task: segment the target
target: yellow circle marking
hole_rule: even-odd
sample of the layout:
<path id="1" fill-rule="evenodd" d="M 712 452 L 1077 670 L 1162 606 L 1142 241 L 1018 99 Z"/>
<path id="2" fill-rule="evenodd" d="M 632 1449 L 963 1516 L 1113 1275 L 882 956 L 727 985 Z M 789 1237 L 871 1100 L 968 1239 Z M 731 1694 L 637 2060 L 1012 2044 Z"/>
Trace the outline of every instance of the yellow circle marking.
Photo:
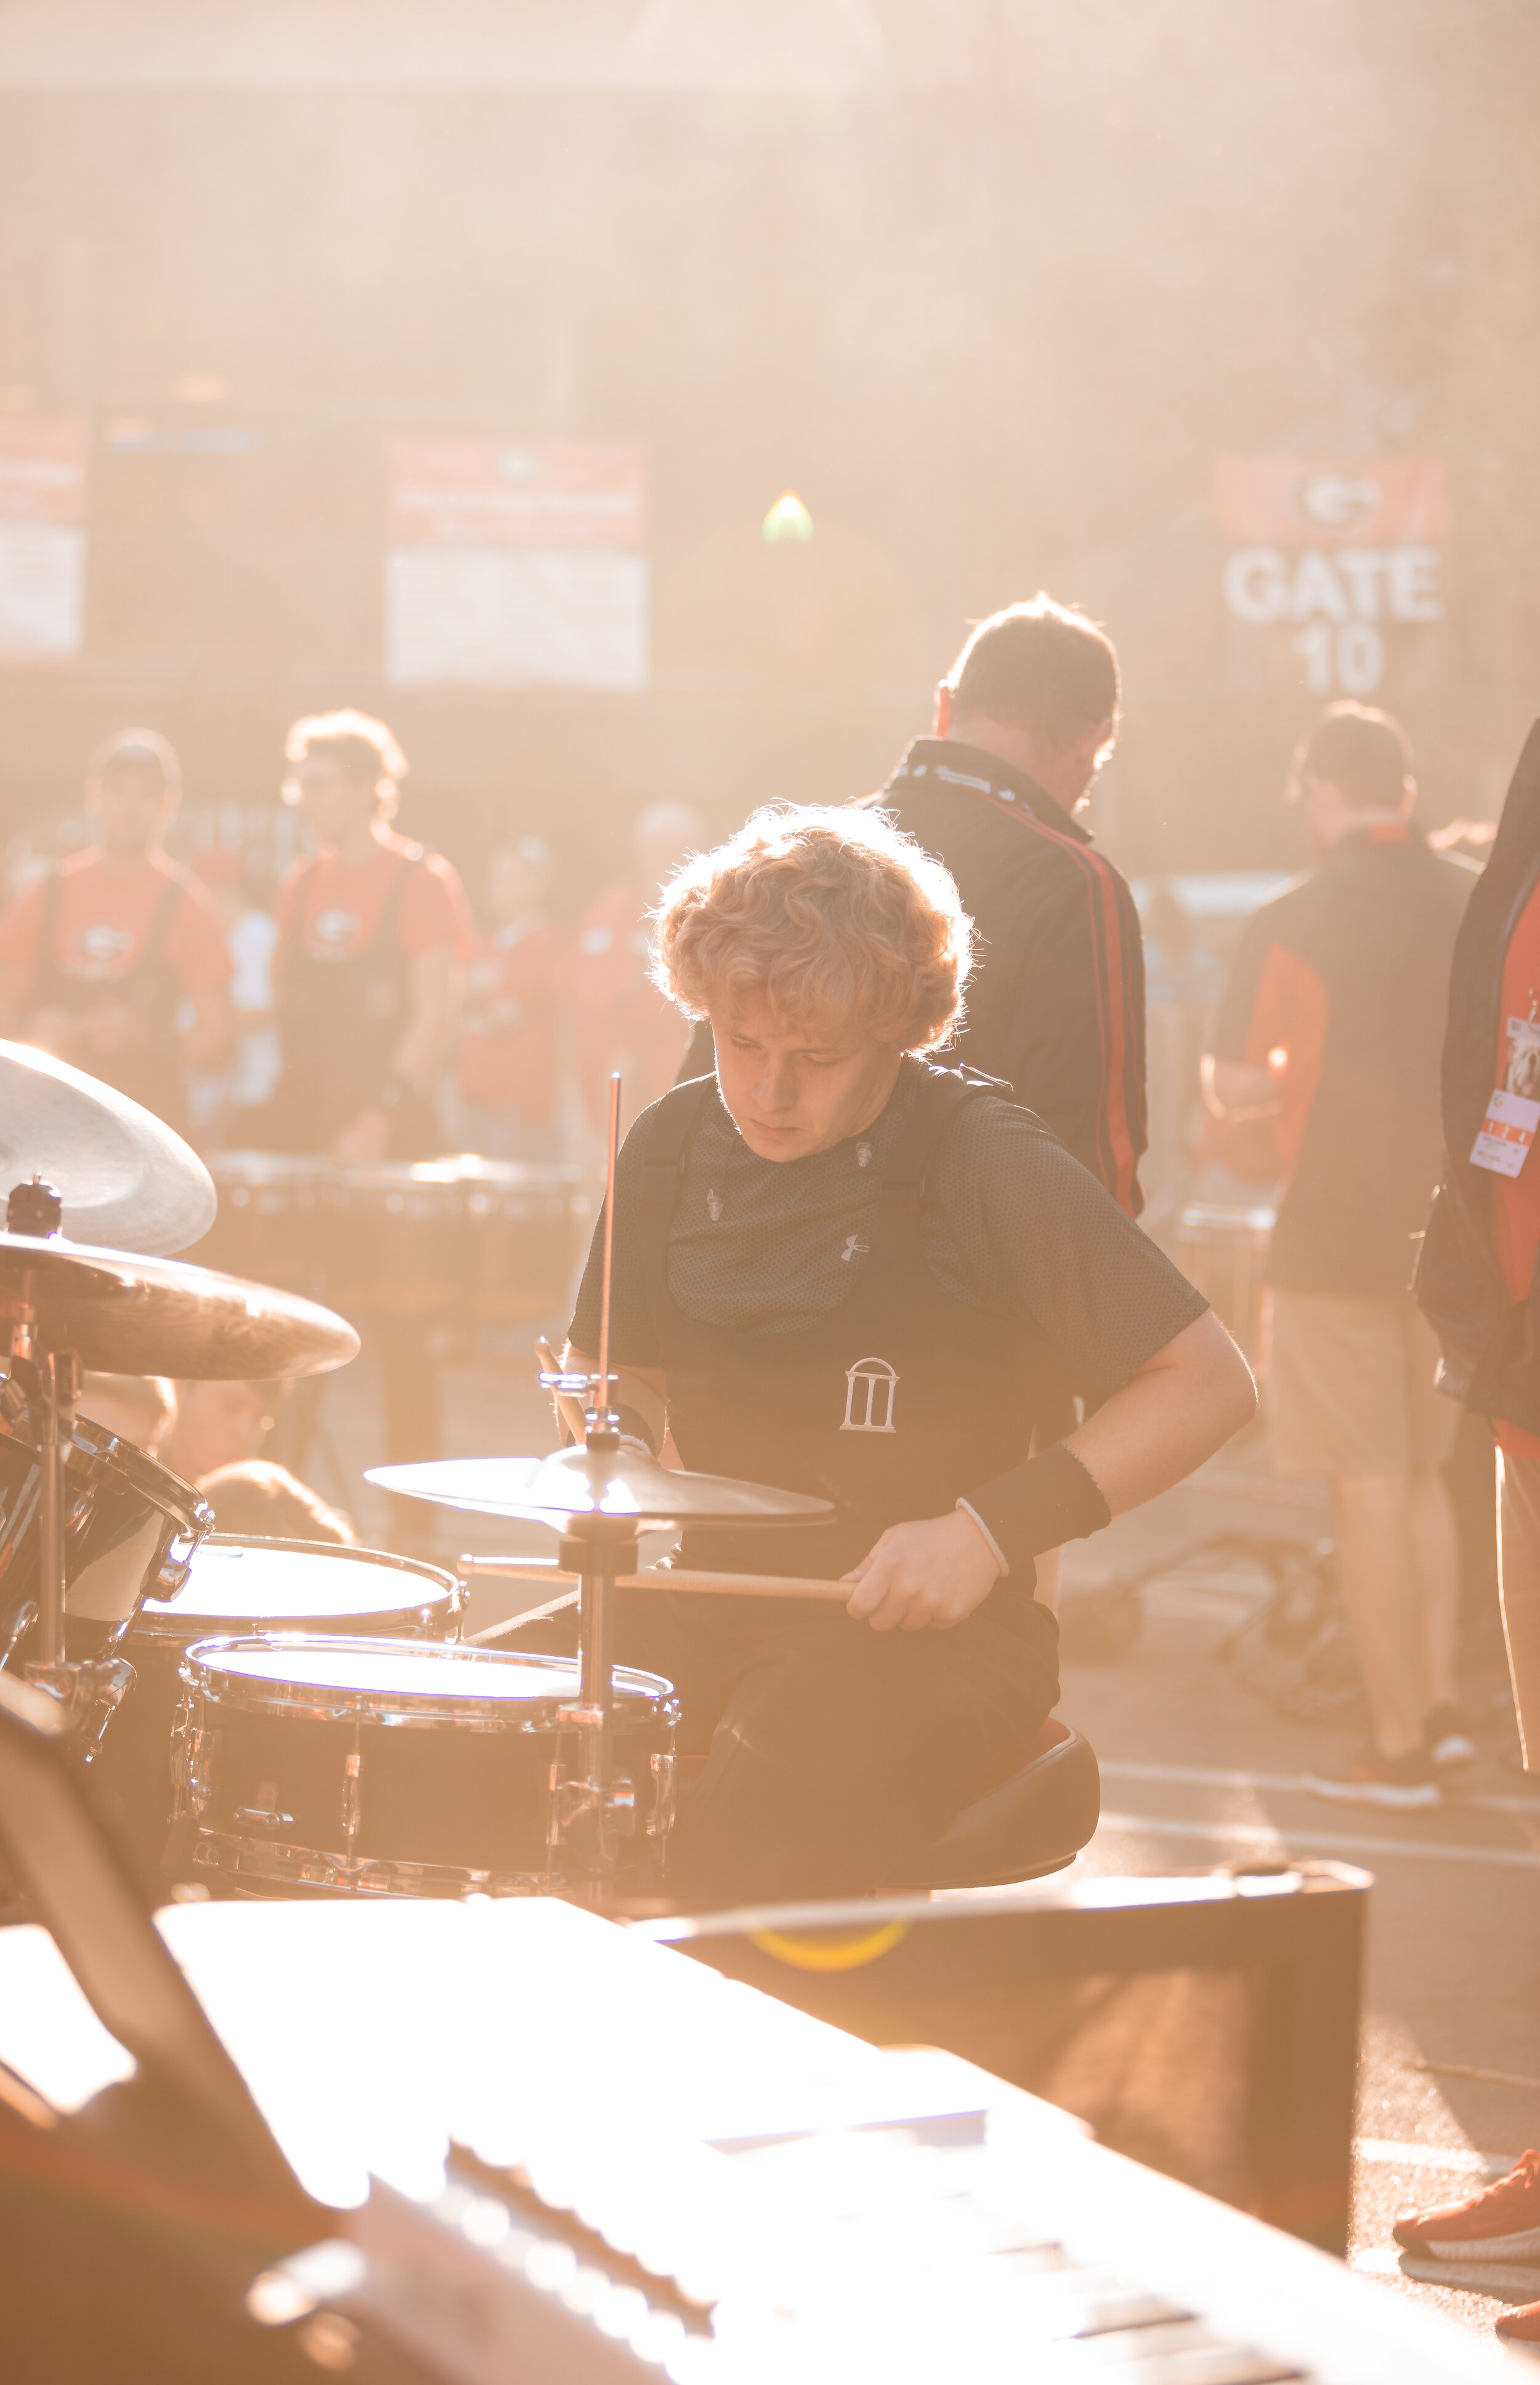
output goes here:
<path id="1" fill-rule="evenodd" d="M 874 1962 L 896 1946 L 908 1933 L 911 1925 L 906 1921 L 894 1921 L 863 1934 L 831 1942 L 827 1932 L 807 1937 L 771 1930 L 753 1930 L 747 1933 L 752 1945 L 793 1967 L 818 1972 L 838 1972 L 855 1969 Z"/>

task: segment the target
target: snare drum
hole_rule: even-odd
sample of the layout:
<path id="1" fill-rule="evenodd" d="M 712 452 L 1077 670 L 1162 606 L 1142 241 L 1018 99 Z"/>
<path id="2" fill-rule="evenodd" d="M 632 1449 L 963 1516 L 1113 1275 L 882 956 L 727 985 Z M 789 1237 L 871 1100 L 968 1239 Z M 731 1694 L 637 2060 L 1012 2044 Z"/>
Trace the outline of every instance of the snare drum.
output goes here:
<path id="1" fill-rule="evenodd" d="M 154 1592 L 173 1596 L 184 1583 L 194 1549 L 212 1529 L 213 1513 L 197 1491 L 133 1446 L 84 1417 L 74 1420 L 65 1458 L 66 1656 L 70 1662 L 99 1657 L 117 1648 L 143 1601 Z M 15 1375 L 0 1381 L 0 1660 L 18 1667 L 34 1654 L 40 1534 L 41 1460 L 26 1393 Z"/>
<path id="2" fill-rule="evenodd" d="M 202 1642 L 186 1652 L 177 1746 L 177 1860 L 197 1874 L 271 1895 L 317 1891 L 384 1896 L 550 1892 L 561 1885 L 548 1844 L 553 1766 L 572 1740 L 560 1717 L 578 1699 L 579 1669 L 571 1659 L 468 1647 L 295 1637 Z M 655 1879 L 672 1816 L 675 1737 L 679 1709 L 669 1683 L 652 1674 L 617 1668 L 614 1679 L 615 1778 L 634 1792 L 634 1831 L 624 1842 L 623 1883 L 629 1893 Z"/>
<path id="3" fill-rule="evenodd" d="M 216 1633 L 350 1633 L 448 1642 L 459 1638 L 466 1599 L 465 1587 L 448 1572 L 393 1555 L 336 1546 L 214 1535 L 195 1550 L 185 1586 L 169 1597 L 146 1599 L 124 1640 L 123 1651 L 135 1667 L 134 1688 L 111 1719 L 90 1772 L 95 1809 L 145 1877 L 153 1878 L 164 1848 L 172 1808 L 172 1734 L 180 1692 L 179 1667 L 188 1648 Z"/>

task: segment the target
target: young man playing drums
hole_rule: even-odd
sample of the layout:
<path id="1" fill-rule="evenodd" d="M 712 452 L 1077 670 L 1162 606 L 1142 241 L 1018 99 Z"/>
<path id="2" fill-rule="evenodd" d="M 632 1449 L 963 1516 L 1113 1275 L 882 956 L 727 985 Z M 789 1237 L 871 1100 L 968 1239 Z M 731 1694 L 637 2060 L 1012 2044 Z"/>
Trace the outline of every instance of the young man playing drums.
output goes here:
<path id="1" fill-rule="evenodd" d="M 615 1655 L 673 1679 L 684 1704 L 684 1751 L 710 1755 L 683 1808 L 669 1858 L 674 1891 L 690 1903 L 858 1892 L 878 1886 L 1025 1758 L 1058 1696 L 1055 1619 L 1033 1596 L 1033 1558 L 1177 1482 L 1249 1418 L 1255 1397 L 1245 1362 L 1201 1299 L 1037 1118 L 927 1058 L 957 1024 L 972 932 L 948 872 L 874 812 L 809 808 L 760 814 L 729 843 L 688 864 L 664 890 L 657 919 L 657 980 L 688 1015 L 712 1020 L 717 1074 L 677 1087 L 636 1121 L 617 1164 L 611 1346 L 623 1419 L 676 1464 L 826 1495 L 838 1504 L 826 1528 L 689 1532 L 683 1567 L 840 1578 L 851 1586 L 848 1605 L 681 1592 L 620 1592 Z M 1035 1382 L 1059 1372 L 1099 1406 L 1065 1442 L 1030 1458 Z M 601 1237 L 596 1237 L 571 1329 L 569 1364 L 591 1370 L 598 1344 Z"/>

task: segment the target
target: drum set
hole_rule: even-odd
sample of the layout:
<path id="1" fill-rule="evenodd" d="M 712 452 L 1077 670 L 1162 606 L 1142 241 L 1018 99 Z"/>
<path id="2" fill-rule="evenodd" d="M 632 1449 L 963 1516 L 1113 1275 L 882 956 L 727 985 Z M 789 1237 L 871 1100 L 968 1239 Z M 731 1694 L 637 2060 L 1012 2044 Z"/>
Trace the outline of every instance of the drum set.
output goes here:
<path id="1" fill-rule="evenodd" d="M 563 1415 L 582 1417 L 582 1438 L 551 1456 L 446 1461 L 372 1468 L 369 1479 L 412 1499 L 549 1526 L 559 1537 L 559 1566 L 577 1578 L 579 1650 L 575 1661 L 464 1642 L 465 1586 L 444 1570 L 383 1553 L 220 1537 L 197 1490 L 75 1412 L 81 1368 L 224 1379 L 315 1376 L 348 1363 L 360 1347 L 353 1327 L 295 1289 L 242 1280 L 164 1255 L 206 1234 L 217 1202 L 213 1180 L 189 1147 L 125 1097 L 39 1053 L 0 1043 L 0 1160 L 16 1177 L 0 1241 L 0 1329 L 9 1333 L 9 1371 L 0 1381 L 0 1662 L 58 1700 L 93 1800 L 147 1898 L 180 1880 L 222 1895 L 557 1893 L 602 1909 L 665 1891 L 679 1707 L 669 1681 L 612 1662 L 614 1604 L 637 1570 L 640 1530 L 826 1519 L 827 1501 L 667 1467 L 620 1431 L 608 1361 L 613 1202 L 606 1202 L 602 1342 L 594 1374 L 541 1373 Z M 619 1080 L 612 1083 L 608 1180 L 614 1190 Z"/>

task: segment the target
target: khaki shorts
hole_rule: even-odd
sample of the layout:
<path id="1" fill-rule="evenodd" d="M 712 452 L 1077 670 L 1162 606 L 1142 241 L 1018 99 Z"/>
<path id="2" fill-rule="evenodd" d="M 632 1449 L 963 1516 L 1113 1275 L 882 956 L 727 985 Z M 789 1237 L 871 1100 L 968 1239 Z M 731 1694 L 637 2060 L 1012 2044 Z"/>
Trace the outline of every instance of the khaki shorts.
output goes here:
<path id="1" fill-rule="evenodd" d="M 1278 1474 L 1295 1476 L 1397 1474 L 1445 1464 L 1452 1451 L 1459 1418 L 1459 1405 L 1433 1388 L 1439 1353 L 1436 1338 L 1409 1293 L 1360 1296 L 1307 1293 L 1279 1289 L 1272 1293 L 1271 1379 L 1273 1464 Z"/>

